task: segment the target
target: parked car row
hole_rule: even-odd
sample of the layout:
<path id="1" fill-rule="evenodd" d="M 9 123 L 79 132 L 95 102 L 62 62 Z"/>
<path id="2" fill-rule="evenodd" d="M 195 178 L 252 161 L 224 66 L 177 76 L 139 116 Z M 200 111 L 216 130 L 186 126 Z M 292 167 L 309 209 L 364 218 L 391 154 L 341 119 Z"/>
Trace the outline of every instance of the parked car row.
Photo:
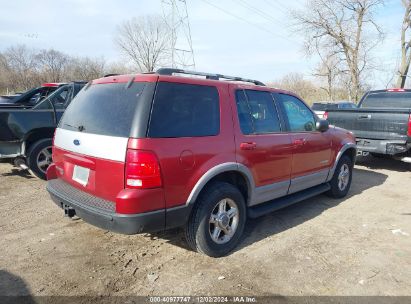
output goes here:
<path id="1" fill-rule="evenodd" d="M 92 225 L 120 233 L 129 234 L 158 231 L 183 226 L 188 243 L 193 249 L 210 256 L 216 257 L 227 255 L 239 242 L 248 218 L 255 218 L 322 193 L 338 199 L 346 196 L 351 184 L 353 167 L 358 153 L 367 153 L 397 155 L 406 162 L 411 148 L 411 90 L 384 90 L 367 92 L 358 106 L 347 102 L 315 104 L 311 110 L 298 96 L 291 92 L 267 87 L 260 81 L 228 76 L 173 69 L 161 69 L 156 72 L 136 75 L 112 75 L 88 82 L 74 82 L 62 85 L 31 108 L 0 108 L 0 158 L 12 159 L 17 166 L 29 168 L 38 176 L 47 179 L 47 189 L 52 199 L 68 217 L 78 216 Z M 320 119 L 321 114 L 329 120 Z M 318 115 L 313 111 L 324 111 Z"/>
<path id="2" fill-rule="evenodd" d="M 185 227 L 187 241 L 193 249 L 213 257 L 225 255 L 239 243 L 248 217 L 254 218 L 322 193 L 335 198 L 344 197 L 350 189 L 353 166 L 357 152 L 353 133 L 337 127 L 330 127 L 327 121 L 319 119 L 300 97 L 291 92 L 267 87 L 259 81 L 234 77 L 172 69 L 161 69 L 154 73 L 131 75 L 116 75 L 95 80 L 87 84 L 71 102 L 56 129 L 52 151 L 53 162 L 47 169 L 47 189 L 52 199 L 69 217 L 78 216 L 92 225 L 124 234 L 151 232 L 181 226 Z M 50 100 L 51 113 L 57 116 L 56 106 Z"/>
<path id="3" fill-rule="evenodd" d="M 314 102 L 311 107 L 313 111 L 317 114 L 318 117 L 323 119 L 327 119 L 328 110 L 335 109 L 354 109 L 358 106 L 354 103 L 346 101 L 338 101 L 336 102 Z"/>

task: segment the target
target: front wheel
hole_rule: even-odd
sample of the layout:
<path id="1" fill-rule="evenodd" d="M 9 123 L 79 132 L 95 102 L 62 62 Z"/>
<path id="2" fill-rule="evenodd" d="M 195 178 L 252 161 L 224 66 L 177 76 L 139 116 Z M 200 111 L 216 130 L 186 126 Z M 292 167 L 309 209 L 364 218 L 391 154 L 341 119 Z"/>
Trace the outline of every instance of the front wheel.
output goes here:
<path id="1" fill-rule="evenodd" d="M 219 182 L 211 185 L 202 193 L 195 205 L 185 230 L 187 241 L 191 248 L 212 257 L 220 257 L 225 255 L 235 248 L 241 238 L 244 228 L 246 220 L 246 207 L 243 195 L 236 187 L 227 183 Z"/>
<path id="2" fill-rule="evenodd" d="M 341 157 L 341 158 L 337 164 L 334 174 L 330 182 L 331 189 L 326 194 L 330 196 L 336 198 L 341 198 L 346 196 L 350 188 L 352 179 L 352 175 L 353 165 L 352 160 L 346 155 Z"/>
<path id="3" fill-rule="evenodd" d="M 48 167 L 52 161 L 52 139 L 42 139 L 32 144 L 27 154 L 28 158 L 27 160 L 28 166 L 33 173 L 38 177 L 46 181 L 46 171 Z"/>

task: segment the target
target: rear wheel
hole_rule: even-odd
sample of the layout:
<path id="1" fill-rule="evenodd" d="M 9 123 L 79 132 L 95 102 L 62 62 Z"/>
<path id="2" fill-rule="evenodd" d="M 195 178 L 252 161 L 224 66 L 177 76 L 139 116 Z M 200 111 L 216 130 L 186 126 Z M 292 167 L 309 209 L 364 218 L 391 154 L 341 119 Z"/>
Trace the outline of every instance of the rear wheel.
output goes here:
<path id="1" fill-rule="evenodd" d="M 347 195 L 351 185 L 353 165 L 352 161 L 347 155 L 342 156 L 337 165 L 333 176 L 330 182 L 331 189 L 326 194 L 330 196 L 336 198 L 341 198 Z"/>
<path id="2" fill-rule="evenodd" d="M 187 242 L 193 249 L 212 257 L 217 257 L 224 256 L 236 247 L 240 240 L 243 232 L 246 220 L 246 208 L 244 199 L 240 191 L 232 185 L 227 183 L 219 182 L 213 184 L 205 190 L 199 198 L 194 208 L 185 230 Z"/>
<path id="3" fill-rule="evenodd" d="M 28 166 L 33 173 L 38 177 L 42 179 L 46 180 L 46 171 L 48 167 L 52 161 L 52 139 L 44 139 L 38 141 L 31 145 L 27 154 L 28 158 L 27 162 Z"/>

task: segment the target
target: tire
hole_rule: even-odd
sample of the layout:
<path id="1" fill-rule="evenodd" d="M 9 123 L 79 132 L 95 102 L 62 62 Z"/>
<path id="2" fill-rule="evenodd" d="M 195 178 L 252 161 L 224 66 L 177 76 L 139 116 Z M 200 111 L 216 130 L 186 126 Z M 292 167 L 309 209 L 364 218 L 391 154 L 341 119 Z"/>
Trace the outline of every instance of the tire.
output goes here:
<path id="1" fill-rule="evenodd" d="M 326 193 L 329 196 L 335 198 L 341 198 L 346 196 L 350 188 L 352 180 L 353 165 L 352 161 L 349 157 L 345 155 L 346 156 L 342 156 L 337 165 L 333 176 L 330 182 L 331 189 Z"/>
<path id="2" fill-rule="evenodd" d="M 46 171 L 48 167 L 52 160 L 51 155 L 52 139 L 42 139 L 32 144 L 29 149 L 27 155 L 27 164 L 33 174 L 42 179 L 46 181 Z"/>
<path id="3" fill-rule="evenodd" d="M 210 185 L 200 196 L 197 200 L 186 226 L 185 233 L 188 244 L 192 249 L 211 257 L 220 257 L 226 255 L 238 245 L 244 230 L 246 219 L 246 207 L 244 198 L 240 191 L 234 186 L 230 184 L 222 182 L 218 182 Z M 232 235 L 228 233 L 231 229 Z"/>

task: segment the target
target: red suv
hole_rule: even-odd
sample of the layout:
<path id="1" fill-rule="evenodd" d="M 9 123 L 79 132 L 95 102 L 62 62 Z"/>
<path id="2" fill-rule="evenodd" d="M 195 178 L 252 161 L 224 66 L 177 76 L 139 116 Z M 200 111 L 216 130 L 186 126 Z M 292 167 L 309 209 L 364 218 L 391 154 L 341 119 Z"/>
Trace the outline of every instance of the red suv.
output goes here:
<path id="1" fill-rule="evenodd" d="M 128 234 L 156 231 L 184 225 L 188 243 L 195 250 L 214 257 L 225 255 L 237 245 L 243 232 L 247 217 L 254 218 L 325 192 L 333 197 L 342 198 L 349 191 L 356 152 L 355 139 L 351 133 L 343 129 L 329 126 L 327 121 L 319 119 L 301 99 L 291 92 L 267 87 L 260 82 L 242 78 L 172 69 L 160 69 L 155 73 L 106 77 L 92 81 L 80 92 L 67 109 L 55 133 L 53 149 L 53 163 L 47 170 L 47 188 L 53 200 L 70 217 L 76 215 L 95 226 L 121 233 Z"/>

